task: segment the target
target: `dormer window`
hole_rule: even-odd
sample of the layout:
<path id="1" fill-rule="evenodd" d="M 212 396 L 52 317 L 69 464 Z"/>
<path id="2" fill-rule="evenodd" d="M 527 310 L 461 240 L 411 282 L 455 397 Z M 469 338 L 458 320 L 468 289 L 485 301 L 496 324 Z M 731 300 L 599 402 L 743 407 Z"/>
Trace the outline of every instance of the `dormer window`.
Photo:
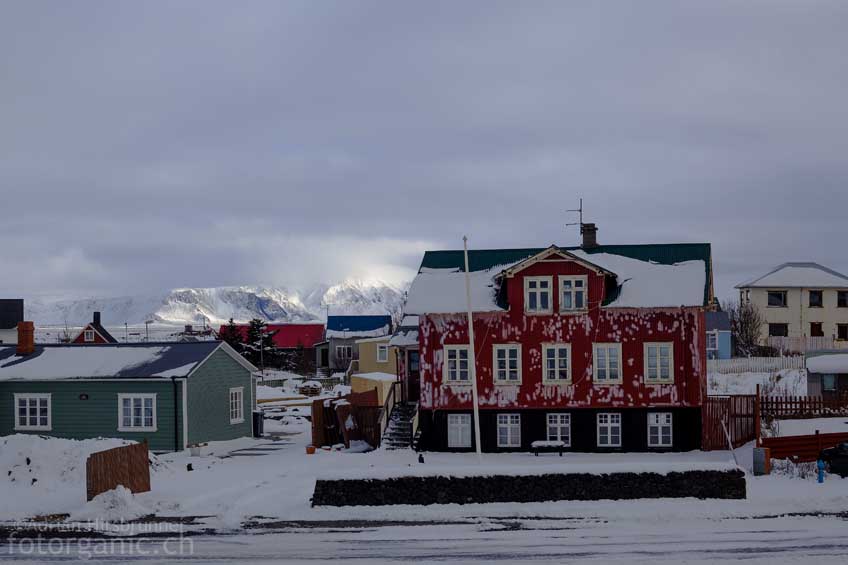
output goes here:
<path id="1" fill-rule="evenodd" d="M 560 290 L 560 312 L 566 312 L 585 310 L 587 306 L 586 294 L 587 282 L 587 276 L 559 276 Z"/>
<path id="2" fill-rule="evenodd" d="M 94 342 L 95 338 L 95 332 L 92 330 L 85 330 L 84 333 L 84 341 L 87 342 Z"/>
<path id="3" fill-rule="evenodd" d="M 525 311 L 529 313 L 552 313 L 552 277 L 527 277 L 524 279 L 525 299 Z"/>

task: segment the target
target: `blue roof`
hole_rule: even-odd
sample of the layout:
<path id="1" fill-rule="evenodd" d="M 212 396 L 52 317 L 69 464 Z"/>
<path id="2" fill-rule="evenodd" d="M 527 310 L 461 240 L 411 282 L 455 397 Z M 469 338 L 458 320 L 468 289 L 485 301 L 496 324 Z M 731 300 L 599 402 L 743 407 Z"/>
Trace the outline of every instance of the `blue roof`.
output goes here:
<path id="1" fill-rule="evenodd" d="M 392 320 L 390 315 L 346 315 L 342 316 L 328 316 L 326 327 L 327 331 L 340 332 L 366 332 L 375 331 L 390 325 Z"/>
<path id="2" fill-rule="evenodd" d="M 712 331 L 716 330 L 721 331 L 731 331 L 731 327 L 728 313 L 723 311 L 719 311 L 717 312 L 705 312 L 705 322 L 707 331 Z"/>

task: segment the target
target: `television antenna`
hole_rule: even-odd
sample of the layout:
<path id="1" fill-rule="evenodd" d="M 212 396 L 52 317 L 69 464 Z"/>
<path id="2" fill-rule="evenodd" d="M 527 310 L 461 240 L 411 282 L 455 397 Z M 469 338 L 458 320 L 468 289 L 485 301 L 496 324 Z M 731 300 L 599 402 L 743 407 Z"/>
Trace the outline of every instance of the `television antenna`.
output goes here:
<path id="1" fill-rule="evenodd" d="M 582 196 L 579 200 L 579 205 L 578 209 L 570 209 L 565 211 L 568 213 L 579 213 L 579 222 L 575 222 L 567 223 L 566 227 L 577 225 L 581 227 L 582 232 L 583 220 L 583 201 Z"/>

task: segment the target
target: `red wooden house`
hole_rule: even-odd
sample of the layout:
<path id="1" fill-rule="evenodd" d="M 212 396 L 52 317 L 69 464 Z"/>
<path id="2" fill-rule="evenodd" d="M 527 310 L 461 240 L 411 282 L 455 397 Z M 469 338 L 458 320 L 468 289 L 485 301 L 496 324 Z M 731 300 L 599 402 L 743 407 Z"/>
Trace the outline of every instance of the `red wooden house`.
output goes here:
<path id="1" fill-rule="evenodd" d="M 85 326 L 75 338 L 71 340 L 71 343 L 77 344 L 98 345 L 119 343 L 101 324 L 101 316 L 100 312 L 94 312 L 92 321 Z"/>
<path id="2" fill-rule="evenodd" d="M 701 404 L 706 395 L 706 362 L 704 312 L 713 297 L 710 244 L 595 245 L 592 237 L 580 248 L 470 250 L 469 255 L 482 450 L 528 450 L 534 441 L 562 441 L 570 450 L 692 450 L 701 446 Z M 418 316 L 417 343 L 408 342 L 405 355 L 399 355 L 408 402 L 418 402 L 419 447 L 432 450 L 468 450 L 474 448 L 463 251 L 428 251 L 409 292 L 405 313 Z"/>

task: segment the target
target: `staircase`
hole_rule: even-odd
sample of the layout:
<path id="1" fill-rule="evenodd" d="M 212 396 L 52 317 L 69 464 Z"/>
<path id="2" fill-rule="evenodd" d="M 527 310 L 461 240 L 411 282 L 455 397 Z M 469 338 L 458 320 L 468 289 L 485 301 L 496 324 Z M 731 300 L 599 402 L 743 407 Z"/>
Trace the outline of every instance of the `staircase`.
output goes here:
<path id="1" fill-rule="evenodd" d="M 412 422 L 417 410 L 417 403 L 396 403 L 391 413 L 390 419 L 382 439 L 383 446 L 388 450 L 403 449 L 411 448 L 413 439 L 412 434 Z"/>

